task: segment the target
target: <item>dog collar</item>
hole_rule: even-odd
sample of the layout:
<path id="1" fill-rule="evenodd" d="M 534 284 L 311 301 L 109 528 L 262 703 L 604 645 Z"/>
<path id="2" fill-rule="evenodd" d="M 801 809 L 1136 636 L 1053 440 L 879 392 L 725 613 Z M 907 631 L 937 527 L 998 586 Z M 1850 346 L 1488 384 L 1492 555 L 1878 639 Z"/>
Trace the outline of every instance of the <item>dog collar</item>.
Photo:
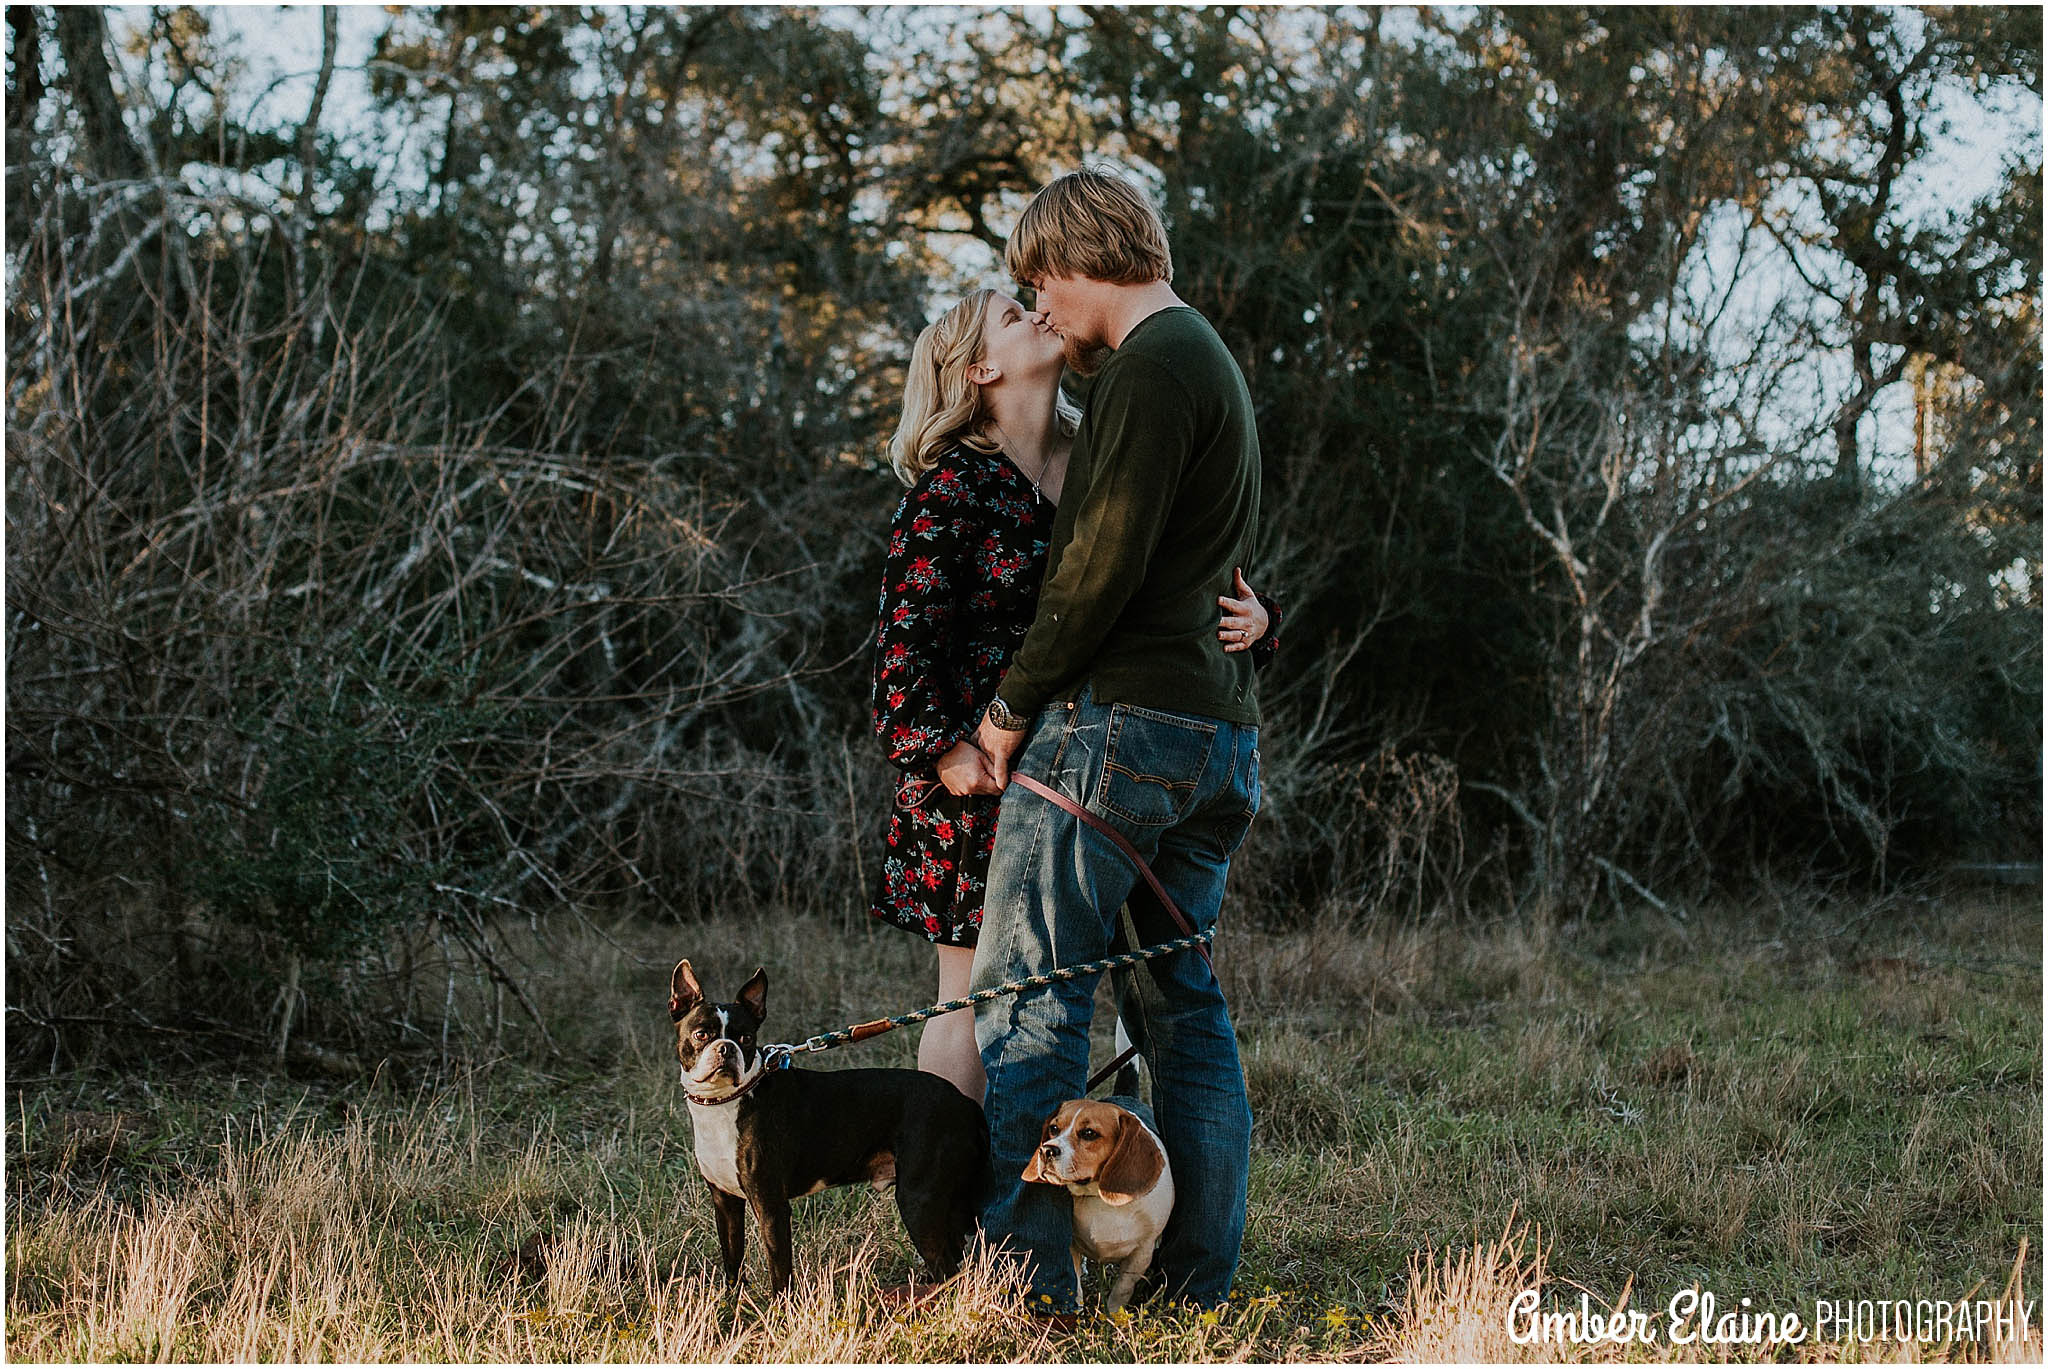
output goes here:
<path id="1" fill-rule="evenodd" d="M 684 1088 L 685 1096 L 691 1104 L 701 1107 L 715 1107 L 733 1103 L 746 1096 L 777 1071 L 788 1067 L 789 1057 L 786 1053 L 769 1057 L 764 1062 L 764 1067 L 753 1080 L 727 1095 L 713 1099 L 701 1098 Z"/>

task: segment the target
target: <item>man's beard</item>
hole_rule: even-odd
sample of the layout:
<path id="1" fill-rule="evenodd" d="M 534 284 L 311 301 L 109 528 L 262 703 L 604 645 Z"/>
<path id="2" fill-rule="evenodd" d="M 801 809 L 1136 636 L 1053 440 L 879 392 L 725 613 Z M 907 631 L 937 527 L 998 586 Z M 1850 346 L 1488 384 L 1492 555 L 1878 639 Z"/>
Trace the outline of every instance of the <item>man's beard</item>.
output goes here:
<path id="1" fill-rule="evenodd" d="M 1064 363 L 1069 369 L 1082 376 L 1093 376 L 1115 349 L 1099 343 L 1085 343 L 1075 337 L 1062 334 Z"/>

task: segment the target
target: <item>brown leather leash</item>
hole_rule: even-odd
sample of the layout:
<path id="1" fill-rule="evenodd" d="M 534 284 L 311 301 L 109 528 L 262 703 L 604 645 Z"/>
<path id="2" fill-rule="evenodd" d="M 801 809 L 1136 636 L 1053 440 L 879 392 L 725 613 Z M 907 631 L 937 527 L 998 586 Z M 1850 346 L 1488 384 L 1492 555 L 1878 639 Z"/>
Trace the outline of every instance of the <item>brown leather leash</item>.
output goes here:
<path id="1" fill-rule="evenodd" d="M 1065 811 L 1110 840 L 1139 873 L 1184 936 L 1196 935 L 1190 921 L 1179 908 L 1134 845 L 1112 826 L 1060 791 L 1024 773 L 1012 771 L 1011 783 L 1019 785 Z M 1205 959 L 1209 959 L 1209 951 L 1206 945 L 1199 948 Z"/>
<path id="2" fill-rule="evenodd" d="M 1148 864 L 1130 841 L 1106 822 L 1060 791 L 1022 772 L 1011 771 L 1011 782 L 1048 801 L 1107 838 L 1134 867 L 1184 936 L 1195 936 L 1193 925 L 1167 892 Z M 1103 1081 L 1112 1076 L 1138 1054 L 1140 1048 L 1134 1043 L 1093 1075 L 1084 1087 L 1084 1093 L 1091 1093 Z M 1200 943 L 1195 948 L 1213 965 L 1208 946 Z"/>

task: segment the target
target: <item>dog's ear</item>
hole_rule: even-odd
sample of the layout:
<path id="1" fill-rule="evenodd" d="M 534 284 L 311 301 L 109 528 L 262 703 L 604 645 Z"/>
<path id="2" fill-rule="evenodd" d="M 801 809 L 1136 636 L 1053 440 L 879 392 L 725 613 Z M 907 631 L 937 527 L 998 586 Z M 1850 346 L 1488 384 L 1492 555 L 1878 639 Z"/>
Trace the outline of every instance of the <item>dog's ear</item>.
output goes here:
<path id="1" fill-rule="evenodd" d="M 757 1021 L 765 1021 L 765 1012 L 767 989 L 767 979 L 765 968 L 757 968 L 755 973 L 740 990 L 737 1000 L 753 1014 Z"/>
<path id="2" fill-rule="evenodd" d="M 669 1005 L 673 1021 L 678 1021 L 703 1000 L 704 994 L 689 961 L 682 958 L 673 971 Z"/>
<path id="3" fill-rule="evenodd" d="M 1136 1117 L 1126 1111 L 1118 1117 L 1118 1134 L 1108 1159 L 1099 1169 L 1096 1180 L 1103 1201 L 1110 1206 L 1123 1206 L 1155 1186 L 1164 1170 L 1165 1160 L 1158 1144 Z"/>

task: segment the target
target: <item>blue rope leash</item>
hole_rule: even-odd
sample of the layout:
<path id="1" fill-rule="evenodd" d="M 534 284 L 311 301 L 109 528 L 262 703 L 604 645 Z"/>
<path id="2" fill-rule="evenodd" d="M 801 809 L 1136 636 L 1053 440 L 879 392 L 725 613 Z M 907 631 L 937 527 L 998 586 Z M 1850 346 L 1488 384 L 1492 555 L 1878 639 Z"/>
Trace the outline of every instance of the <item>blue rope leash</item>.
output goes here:
<path id="1" fill-rule="evenodd" d="M 794 1055 L 828 1050 L 1002 997 L 1088 975 L 1109 971 L 1204 945 L 1214 939 L 1215 929 L 1137 950 L 1016 980 L 909 1013 L 857 1025 L 811 1037 L 796 1045 L 773 1044 L 762 1047 L 769 1070 L 785 1068 Z"/>

